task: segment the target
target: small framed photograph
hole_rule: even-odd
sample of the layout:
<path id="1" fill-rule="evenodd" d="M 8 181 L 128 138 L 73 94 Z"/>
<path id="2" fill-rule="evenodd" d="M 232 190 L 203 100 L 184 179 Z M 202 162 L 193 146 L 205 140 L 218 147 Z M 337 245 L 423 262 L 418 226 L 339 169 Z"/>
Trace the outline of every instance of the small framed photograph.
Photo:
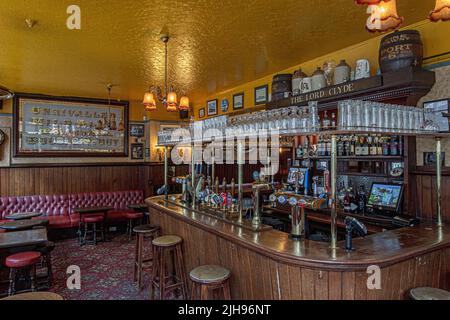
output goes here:
<path id="1" fill-rule="evenodd" d="M 130 136 L 132 137 L 141 138 L 145 136 L 145 125 L 143 124 L 131 124 L 130 127 Z"/>
<path id="2" fill-rule="evenodd" d="M 142 144 L 131 144 L 131 159 L 134 160 L 143 160 L 144 158 L 144 145 Z"/>
<path id="3" fill-rule="evenodd" d="M 263 85 L 265 86 L 262 86 L 255 88 L 255 95 L 254 93 L 255 99 L 255 106 L 258 105 L 264 104 L 268 102 L 268 85 Z"/>
<path id="4" fill-rule="evenodd" d="M 205 116 L 205 108 L 201 108 L 200 110 L 199 108 L 199 118 L 204 118 Z"/>
<path id="5" fill-rule="evenodd" d="M 244 108 L 244 93 L 238 93 L 240 94 L 235 94 L 233 97 L 233 110 L 239 110 Z"/>
<path id="6" fill-rule="evenodd" d="M 218 108 L 218 101 L 216 98 L 215 100 L 211 100 L 207 102 L 207 112 L 208 116 L 217 115 L 218 111 L 217 106 Z"/>

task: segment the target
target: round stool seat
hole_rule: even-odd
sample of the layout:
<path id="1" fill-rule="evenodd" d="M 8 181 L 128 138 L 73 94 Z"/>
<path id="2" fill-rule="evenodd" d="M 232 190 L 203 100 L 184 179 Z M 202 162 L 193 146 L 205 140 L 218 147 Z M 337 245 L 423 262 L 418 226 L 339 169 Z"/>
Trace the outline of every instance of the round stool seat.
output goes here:
<path id="1" fill-rule="evenodd" d="M 410 292 L 410 296 L 415 300 L 450 300 L 450 292 L 441 289 L 435 288 L 425 287 L 421 287 L 423 288 L 416 288 L 411 290 Z"/>
<path id="2" fill-rule="evenodd" d="M 88 223 L 94 223 L 103 222 L 104 219 L 103 216 L 92 216 L 88 217 L 83 217 L 83 222 Z"/>
<path id="3" fill-rule="evenodd" d="M 135 220 L 143 218 L 143 213 L 140 213 L 134 212 L 132 213 L 128 213 L 125 215 L 126 219 L 130 219 Z"/>
<path id="4" fill-rule="evenodd" d="M 29 251 L 31 252 L 24 252 L 8 256 L 5 261 L 5 265 L 10 268 L 21 268 L 34 265 L 35 264 L 40 261 L 41 256 L 40 252 Z"/>
<path id="5" fill-rule="evenodd" d="M 190 277 L 193 281 L 198 282 L 203 284 L 216 283 L 225 281 L 230 278 L 230 271 L 223 267 L 215 265 L 208 265 L 202 266 L 196 268 L 190 272 Z"/>
<path id="6" fill-rule="evenodd" d="M 155 246 L 163 247 L 167 247 L 174 246 L 182 242 L 182 238 L 178 236 L 170 235 L 166 236 L 159 237 L 153 240 L 152 244 Z"/>
<path id="7" fill-rule="evenodd" d="M 159 230 L 160 228 L 159 226 L 145 225 L 141 225 L 143 226 L 138 226 L 133 229 L 133 232 L 138 233 L 148 234 L 153 233 Z"/>
<path id="8" fill-rule="evenodd" d="M 47 292 L 34 292 L 32 293 L 27 293 L 15 295 L 2 299 L 0 300 L 16 300 L 29 301 L 52 300 L 57 301 L 64 300 L 63 297 L 55 293 Z"/>

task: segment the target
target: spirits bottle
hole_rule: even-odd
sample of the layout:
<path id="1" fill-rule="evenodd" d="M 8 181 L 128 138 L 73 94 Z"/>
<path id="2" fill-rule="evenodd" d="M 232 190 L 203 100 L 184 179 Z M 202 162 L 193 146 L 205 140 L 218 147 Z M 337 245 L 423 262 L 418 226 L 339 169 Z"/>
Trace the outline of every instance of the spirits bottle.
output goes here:
<path id="1" fill-rule="evenodd" d="M 354 156 L 356 153 L 356 136 L 354 136 L 352 135 L 350 139 L 350 147 L 349 156 Z"/>
<path id="2" fill-rule="evenodd" d="M 330 120 L 328 116 L 328 112 L 326 111 L 324 111 L 324 115 L 322 123 L 322 129 L 325 130 L 329 130 L 330 128 Z"/>
<path id="3" fill-rule="evenodd" d="M 362 146 L 360 138 L 358 136 L 355 146 L 355 154 L 353 155 L 357 156 L 361 156 L 362 154 Z"/>
<path id="4" fill-rule="evenodd" d="M 337 124 L 336 115 L 333 111 L 331 119 L 331 128 L 332 130 L 336 130 L 337 128 Z"/>
<path id="5" fill-rule="evenodd" d="M 377 135 L 377 155 L 381 156 L 382 155 L 383 155 L 382 138 L 380 134 L 378 137 Z"/>
<path id="6" fill-rule="evenodd" d="M 384 137 L 383 140 L 382 146 L 383 152 L 383 156 L 389 156 L 390 154 L 390 144 L 389 137 Z"/>
<path id="7" fill-rule="evenodd" d="M 390 144 L 390 154 L 393 156 L 397 156 L 398 154 L 398 143 L 397 136 L 393 136 L 391 139 Z"/>
<path id="8" fill-rule="evenodd" d="M 362 146 L 361 151 L 362 156 L 368 156 L 369 154 L 369 146 L 368 139 L 365 138 L 367 137 L 362 136 L 361 138 L 361 142 Z"/>
<path id="9" fill-rule="evenodd" d="M 359 213 L 365 214 L 366 208 L 366 202 L 367 198 L 364 186 L 360 186 L 358 196 L 358 209 Z"/>

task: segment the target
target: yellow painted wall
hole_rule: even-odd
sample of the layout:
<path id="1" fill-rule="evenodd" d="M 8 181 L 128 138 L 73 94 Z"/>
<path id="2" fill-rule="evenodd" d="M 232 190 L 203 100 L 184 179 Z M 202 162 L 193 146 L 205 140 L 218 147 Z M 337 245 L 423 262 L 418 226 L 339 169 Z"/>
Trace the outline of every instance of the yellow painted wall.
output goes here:
<path id="1" fill-rule="evenodd" d="M 371 62 L 372 73 L 375 74 L 378 68 L 378 56 L 380 40 L 385 35 L 380 36 L 358 44 L 297 65 L 285 70 L 281 70 L 276 73 L 292 73 L 300 67 L 306 74 L 311 75 L 318 66 L 322 66 L 324 61 L 332 59 L 339 63 L 340 59 L 345 59 L 353 69 L 357 59 L 366 58 Z M 450 22 L 445 22 L 433 23 L 427 20 L 409 26 L 403 29 L 415 29 L 420 31 L 424 45 L 424 57 L 428 57 L 450 51 Z M 207 100 L 218 99 L 218 115 L 233 112 L 232 103 L 233 95 L 242 92 L 246 95 L 244 103 L 246 109 L 254 107 L 254 88 L 259 86 L 268 84 L 270 93 L 272 79 L 274 74 L 268 76 L 225 91 L 216 93 L 215 95 L 209 96 Z M 228 112 L 222 113 L 220 109 L 221 102 L 224 98 L 228 99 L 230 106 Z M 206 108 L 206 101 L 201 104 L 194 106 L 196 120 L 198 118 L 199 108 Z M 437 59 L 426 62 L 431 63 L 441 62 Z M 315 45 L 321 45 L 318 41 Z"/>

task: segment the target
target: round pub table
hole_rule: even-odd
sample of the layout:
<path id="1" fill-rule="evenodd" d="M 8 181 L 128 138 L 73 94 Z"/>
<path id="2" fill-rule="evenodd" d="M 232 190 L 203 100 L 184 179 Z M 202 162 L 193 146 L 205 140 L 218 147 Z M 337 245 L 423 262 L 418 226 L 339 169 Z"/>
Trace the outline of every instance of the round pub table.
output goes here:
<path id="1" fill-rule="evenodd" d="M 41 213 L 16 213 L 11 215 L 5 216 L 6 221 L 7 220 L 11 220 L 15 221 L 24 220 L 29 220 L 35 217 L 38 217 L 44 215 Z"/>
<path id="2" fill-rule="evenodd" d="M 19 220 L 17 221 L 12 221 L 1 224 L 0 225 L 0 229 L 2 229 L 10 232 L 15 231 L 21 231 L 33 229 L 35 227 L 41 226 L 45 226 L 48 224 L 48 220 Z"/>
<path id="3" fill-rule="evenodd" d="M 40 301 L 47 300 L 60 301 L 64 300 L 63 297 L 55 293 L 47 292 L 32 292 L 28 293 L 19 294 L 11 296 L 1 299 L 0 300 L 13 300 L 32 301 Z"/>

